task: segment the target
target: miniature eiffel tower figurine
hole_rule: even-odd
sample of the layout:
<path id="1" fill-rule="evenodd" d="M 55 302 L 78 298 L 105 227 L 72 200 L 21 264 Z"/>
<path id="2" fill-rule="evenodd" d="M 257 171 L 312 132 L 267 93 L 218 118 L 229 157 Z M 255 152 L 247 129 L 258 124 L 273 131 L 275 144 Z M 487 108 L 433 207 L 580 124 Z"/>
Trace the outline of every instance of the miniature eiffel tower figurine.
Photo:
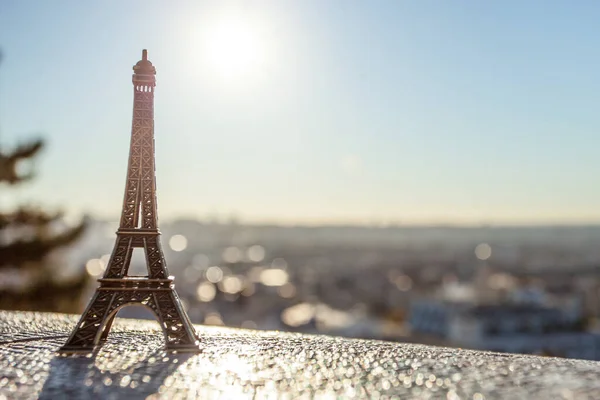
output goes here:
<path id="1" fill-rule="evenodd" d="M 200 341 L 184 309 L 174 288 L 173 277 L 169 276 L 159 240 L 160 233 L 157 226 L 155 178 L 153 101 L 155 84 L 155 68 L 147 58 L 147 51 L 143 49 L 142 58 L 133 68 L 134 105 L 128 169 L 123 208 L 115 246 L 103 278 L 98 280 L 100 284 L 89 304 L 66 343 L 60 350 L 65 353 L 94 351 L 101 342 L 105 341 L 118 310 L 126 305 L 139 304 L 147 306 L 154 312 L 164 333 L 167 350 L 188 351 L 200 352 Z M 142 277 L 133 277 L 127 275 L 134 247 L 144 248 L 147 262 L 148 276 Z"/>

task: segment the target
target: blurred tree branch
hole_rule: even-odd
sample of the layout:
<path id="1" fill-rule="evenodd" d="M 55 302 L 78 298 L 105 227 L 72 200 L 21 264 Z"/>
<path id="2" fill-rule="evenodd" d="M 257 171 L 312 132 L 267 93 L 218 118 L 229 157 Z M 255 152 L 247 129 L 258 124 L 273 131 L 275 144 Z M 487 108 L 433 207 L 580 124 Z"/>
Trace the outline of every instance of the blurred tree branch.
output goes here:
<path id="1" fill-rule="evenodd" d="M 30 158 L 35 156 L 43 147 L 43 140 L 36 140 L 30 143 L 24 144 L 19 146 L 11 152 L 5 152 L 0 149 L 0 183 L 5 182 L 12 185 L 31 179 L 33 177 L 33 173 L 25 175 L 20 175 L 17 169 L 19 162 L 30 159 Z"/>

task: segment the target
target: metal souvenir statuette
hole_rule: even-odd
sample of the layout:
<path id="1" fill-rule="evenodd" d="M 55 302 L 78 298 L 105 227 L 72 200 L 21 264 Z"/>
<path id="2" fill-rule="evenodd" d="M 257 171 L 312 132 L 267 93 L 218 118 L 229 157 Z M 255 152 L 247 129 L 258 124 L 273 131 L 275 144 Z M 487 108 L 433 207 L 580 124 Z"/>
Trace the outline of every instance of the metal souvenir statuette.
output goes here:
<path id="1" fill-rule="evenodd" d="M 103 277 L 98 280 L 99 286 L 67 341 L 60 351 L 64 353 L 93 352 L 106 340 L 117 312 L 123 307 L 129 305 L 143 305 L 153 311 L 164 333 L 166 350 L 200 352 L 200 340 L 175 290 L 173 277 L 169 275 L 160 243 L 157 221 L 157 210 L 155 172 L 154 129 L 154 95 L 156 83 L 156 69 L 147 58 L 147 50 L 143 50 L 142 59 L 133 68 L 134 105 L 127 177 L 122 214 L 114 248 Z M 147 262 L 148 275 L 141 277 L 128 276 L 132 253 L 135 247 L 144 249 Z"/>

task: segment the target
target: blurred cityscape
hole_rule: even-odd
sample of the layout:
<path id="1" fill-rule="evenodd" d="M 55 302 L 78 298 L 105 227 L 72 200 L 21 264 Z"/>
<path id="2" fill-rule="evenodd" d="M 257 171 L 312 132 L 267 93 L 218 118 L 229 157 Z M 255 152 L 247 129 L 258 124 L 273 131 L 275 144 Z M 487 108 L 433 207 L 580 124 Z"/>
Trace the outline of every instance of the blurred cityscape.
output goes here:
<path id="1" fill-rule="evenodd" d="M 201 324 L 334 335 L 520 353 L 600 360 L 600 227 L 569 226 L 555 227 L 474 227 L 329 226 L 317 227 L 250 226 L 237 223 L 209 223 L 190 220 L 162 223 L 162 242 L 170 273 L 176 277 L 176 288 L 193 322 Z M 77 275 L 83 267 L 92 278 L 101 277 L 114 242 L 117 221 L 90 221 L 87 231 L 76 245 L 63 254 L 69 267 L 56 271 L 62 276 Z M 120 311 L 120 317 L 153 318 L 151 312 L 139 307 L 128 307 Z M 137 275 L 146 275 L 144 256 L 140 249 L 133 257 L 131 271 Z M 89 289 L 79 300 L 82 311 L 97 284 L 90 279 Z M 19 285 L 19 279 L 7 279 L 9 272 L 3 270 L 0 285 Z"/>

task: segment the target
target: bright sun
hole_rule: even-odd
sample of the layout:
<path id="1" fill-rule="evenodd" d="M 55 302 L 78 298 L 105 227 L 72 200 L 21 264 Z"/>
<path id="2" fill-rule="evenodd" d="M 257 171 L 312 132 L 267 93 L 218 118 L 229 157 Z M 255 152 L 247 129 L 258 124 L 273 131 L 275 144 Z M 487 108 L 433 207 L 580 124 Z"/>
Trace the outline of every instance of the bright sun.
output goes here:
<path id="1" fill-rule="evenodd" d="M 227 79 L 246 77 L 256 72 L 263 61 L 264 55 L 263 43 L 258 36 L 256 29 L 243 21 L 236 19 L 228 19 L 217 22 L 208 32 L 206 38 L 206 54 L 207 60 L 220 76 Z"/>

